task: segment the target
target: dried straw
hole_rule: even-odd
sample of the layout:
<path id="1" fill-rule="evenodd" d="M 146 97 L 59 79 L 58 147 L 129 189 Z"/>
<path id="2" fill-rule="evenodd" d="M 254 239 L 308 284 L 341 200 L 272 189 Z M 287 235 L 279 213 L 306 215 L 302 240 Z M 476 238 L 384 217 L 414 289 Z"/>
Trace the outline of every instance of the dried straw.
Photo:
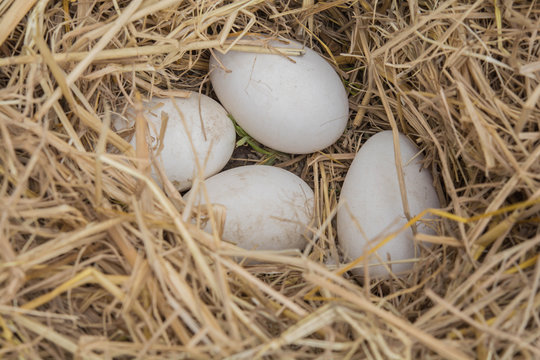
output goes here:
<path id="1" fill-rule="evenodd" d="M 0 211 L 0 357 L 5 358 L 277 358 L 281 359 L 344 358 L 412 359 L 417 358 L 540 359 L 540 264 L 538 260 L 540 208 L 540 3 L 526 0 L 366 1 L 218 1 L 146 0 L 101 2 L 4 0 L 0 2 Z M 276 51 L 238 39 L 249 32 L 297 39 L 323 54 L 342 77 L 348 90 L 351 112 L 349 127 L 337 143 L 320 153 L 298 156 L 256 151 L 247 145 L 238 148 L 229 166 L 267 161 L 301 175 L 316 191 L 316 217 L 309 246 L 303 253 L 245 251 L 219 239 L 223 216 L 218 207 L 209 213 L 217 232 L 206 234 L 192 218 L 201 215 L 166 183 L 163 191 L 148 175 L 149 153 L 134 151 L 123 134 L 110 127 L 111 118 L 140 103 L 138 96 L 183 96 L 188 89 L 214 96 L 207 77 L 209 53 L 233 48 L 248 51 Z M 431 211 L 441 219 L 437 236 L 416 235 L 436 246 L 424 249 L 412 273 L 406 277 L 357 282 L 345 272 L 353 265 L 341 264 L 334 221 L 341 185 L 354 154 L 368 137 L 384 128 L 405 133 L 420 146 L 445 209 Z M 256 259 L 257 265 L 238 264 L 237 258 Z M 328 258 L 338 265 L 324 265 Z"/>

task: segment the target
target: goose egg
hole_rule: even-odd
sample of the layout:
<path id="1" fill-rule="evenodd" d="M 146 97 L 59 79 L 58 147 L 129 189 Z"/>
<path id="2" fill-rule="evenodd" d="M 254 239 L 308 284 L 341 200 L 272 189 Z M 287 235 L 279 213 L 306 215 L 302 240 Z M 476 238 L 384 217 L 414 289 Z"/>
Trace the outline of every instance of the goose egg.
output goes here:
<path id="1" fill-rule="evenodd" d="M 235 132 L 233 124 L 224 108 L 217 102 L 205 95 L 192 92 L 188 98 L 153 98 L 143 104 L 145 117 L 148 121 L 149 127 L 149 141 L 152 148 L 157 148 L 162 119 L 168 118 L 167 125 L 163 139 L 163 147 L 160 154 L 166 176 L 180 192 L 191 187 L 192 180 L 197 174 L 196 160 L 204 169 L 204 176 L 208 177 L 217 173 L 224 167 L 231 157 L 235 144 Z M 130 119 L 135 119 L 134 110 L 130 109 L 128 113 Z M 131 144 L 135 146 L 135 136 L 131 139 Z"/>
<path id="2" fill-rule="evenodd" d="M 265 44 L 275 47 L 286 47 L 306 50 L 304 55 L 287 57 L 278 54 L 231 51 L 225 54 L 214 53 L 210 61 L 210 78 L 215 91 L 220 101 L 245 131 L 262 144 L 279 151 L 294 154 L 312 153 L 330 146 L 343 134 L 348 118 L 348 98 L 342 81 L 329 63 L 316 52 L 295 41 L 275 41 L 261 40 Z"/>
<path id="3" fill-rule="evenodd" d="M 341 204 L 337 214 L 337 226 L 339 241 L 348 262 L 364 254 L 378 244 L 385 236 L 401 228 L 407 221 L 403 208 L 394 155 L 393 135 L 391 131 L 383 131 L 371 137 L 360 149 L 356 155 L 345 178 L 340 198 Z M 434 188 L 431 174 L 421 166 L 422 158 L 414 144 L 404 134 L 399 134 L 399 142 L 409 210 L 411 216 L 415 216 L 427 208 L 439 208 L 440 204 Z M 373 265 L 382 262 L 387 263 L 394 274 L 402 274 L 412 268 L 419 249 L 413 240 L 413 231 L 409 228 L 398 235 L 380 248 L 368 258 L 370 277 L 384 277 L 388 275 L 387 269 L 382 265 Z M 433 234 L 433 230 L 428 223 L 418 222 L 417 227 L 418 232 Z M 361 275 L 364 271 L 355 271 Z"/>
<path id="4" fill-rule="evenodd" d="M 268 250 L 303 249 L 306 243 L 306 239 L 309 234 L 308 228 L 312 220 L 314 209 L 314 194 L 311 188 L 300 178 L 291 172 L 276 167 L 260 165 L 248 165 L 227 170 L 205 180 L 205 186 L 210 203 L 224 206 L 226 210 L 226 215 L 223 233 L 223 239 L 232 242 L 245 249 L 252 250 Z M 198 194 L 194 194 L 190 191 L 186 196 L 197 196 L 196 204 L 205 204 L 201 190 Z M 210 224 L 205 230 L 210 231 Z"/>

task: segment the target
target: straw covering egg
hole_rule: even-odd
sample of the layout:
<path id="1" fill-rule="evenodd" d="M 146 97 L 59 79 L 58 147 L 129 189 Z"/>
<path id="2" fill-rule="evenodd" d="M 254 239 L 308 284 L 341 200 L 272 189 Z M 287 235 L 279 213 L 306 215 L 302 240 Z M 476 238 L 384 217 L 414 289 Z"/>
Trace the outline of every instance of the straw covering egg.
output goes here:
<path id="1" fill-rule="evenodd" d="M 197 173 L 196 160 L 204 169 L 204 177 L 214 175 L 224 167 L 230 158 L 234 149 L 235 141 L 235 134 L 234 125 L 221 105 L 207 96 L 193 92 L 188 98 L 153 98 L 148 102 L 144 103 L 144 115 L 149 124 L 150 145 L 154 148 L 158 147 L 158 143 L 162 119 L 168 118 L 163 140 L 163 148 L 160 154 L 164 170 L 168 178 L 175 186 L 180 191 L 188 189 Z M 131 108 L 129 117 L 134 119 L 134 112 Z M 135 146 L 135 136 L 130 143 Z M 152 176 L 156 177 L 154 171 Z"/>
<path id="2" fill-rule="evenodd" d="M 226 216 L 223 234 L 223 239 L 232 242 L 245 249 L 252 250 L 271 250 L 302 249 L 306 243 L 306 236 L 309 235 L 308 228 L 312 219 L 314 208 L 314 194 L 310 187 L 300 178 L 294 174 L 280 168 L 260 165 L 249 165 L 227 170 L 207 179 L 205 183 L 206 192 L 211 203 L 224 206 L 226 210 Z M 204 204 L 204 197 L 201 193 L 193 194 L 191 190 L 186 196 L 197 196 L 195 203 Z M 205 230 L 211 231 L 211 226 L 207 225 Z"/>
<path id="3" fill-rule="evenodd" d="M 407 221 L 403 208 L 401 195 L 394 154 L 393 135 L 391 131 L 383 131 L 371 137 L 358 151 L 345 178 L 340 200 L 342 206 L 338 209 L 337 218 L 338 237 L 346 259 L 350 261 L 364 254 L 378 244 L 385 236 L 401 228 Z M 440 204 L 429 172 L 421 168 L 422 156 L 417 154 L 418 150 L 405 135 L 399 133 L 399 142 L 409 210 L 412 217 L 427 208 L 439 208 Z M 418 254 L 418 248 L 414 243 L 412 230 L 409 228 L 378 249 L 375 254 L 369 255 L 369 273 L 371 277 L 383 277 L 389 274 L 383 265 L 371 265 L 383 262 L 387 263 L 395 274 L 406 272 L 413 267 L 414 259 Z M 417 223 L 418 232 L 433 234 L 433 230 L 426 223 Z M 356 273 L 363 274 L 363 270 Z"/>
<path id="4" fill-rule="evenodd" d="M 278 54 L 229 51 L 226 55 L 215 52 L 210 61 L 210 79 L 220 101 L 243 129 L 255 139 L 267 146 L 279 151 L 295 154 L 311 153 L 332 145 L 343 134 L 348 118 L 348 97 L 340 78 L 327 61 L 314 51 L 295 41 L 270 41 L 260 38 L 262 46 L 295 48 L 305 50 L 305 55 L 288 57 Z"/>

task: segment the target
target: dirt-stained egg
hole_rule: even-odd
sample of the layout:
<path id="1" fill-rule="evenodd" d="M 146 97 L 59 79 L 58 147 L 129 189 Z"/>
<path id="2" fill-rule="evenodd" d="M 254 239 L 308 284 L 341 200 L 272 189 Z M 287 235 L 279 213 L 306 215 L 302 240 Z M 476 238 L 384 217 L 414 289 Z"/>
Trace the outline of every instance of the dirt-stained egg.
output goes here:
<path id="1" fill-rule="evenodd" d="M 307 183 L 293 173 L 277 167 L 258 165 L 248 165 L 227 170 L 205 180 L 205 187 L 210 203 L 224 206 L 226 210 L 226 215 L 223 233 L 223 239 L 249 250 L 272 250 L 303 249 L 310 234 L 309 227 L 312 221 L 314 209 L 314 193 Z M 195 204 L 205 204 L 204 197 L 201 190 L 197 195 L 191 191 L 185 197 L 196 196 Z M 210 232 L 211 228 L 208 224 L 205 230 Z"/>
<path id="2" fill-rule="evenodd" d="M 316 52 L 295 41 L 281 41 L 258 38 L 263 46 L 302 49 L 306 52 L 302 55 L 287 57 L 279 54 L 232 51 L 222 54 L 215 51 L 210 61 L 210 78 L 216 94 L 223 105 L 246 132 L 261 143 L 276 150 L 293 154 L 311 153 L 325 148 L 331 145 L 343 134 L 348 118 L 348 97 L 341 79 L 329 63 Z"/>
<path id="3" fill-rule="evenodd" d="M 376 246 L 388 235 L 404 226 L 407 220 L 403 207 L 394 154 L 393 135 L 391 131 L 383 131 L 371 137 L 360 149 L 354 159 L 346 176 L 340 196 L 340 207 L 337 213 L 337 222 L 338 238 L 347 262 L 353 260 L 363 255 L 368 256 L 369 272 L 370 276 L 376 278 L 389 276 L 385 265 L 377 265 L 385 262 L 396 276 L 411 270 L 419 253 L 418 244 L 414 243 L 412 228 L 407 229 L 369 255 L 368 252 Z M 399 134 L 399 144 L 409 211 L 412 217 L 429 208 L 439 208 L 440 204 L 433 183 L 431 175 L 421 164 L 423 159 L 415 145 L 404 134 Z M 417 232 L 434 235 L 433 224 L 428 221 L 417 223 Z M 360 275 L 364 274 L 363 269 L 355 272 Z"/>
<path id="4" fill-rule="evenodd" d="M 231 157 L 235 144 L 235 133 L 234 126 L 225 109 L 216 101 L 205 95 L 192 92 L 188 98 L 159 98 L 155 97 L 143 103 L 145 117 L 148 121 L 149 127 L 149 141 L 152 148 L 157 151 L 162 120 L 167 119 L 167 124 L 163 139 L 163 146 L 160 155 L 167 178 L 172 182 L 179 191 L 187 190 L 191 187 L 192 181 L 198 173 L 196 164 L 196 160 L 204 170 L 204 177 L 208 177 L 217 173 L 224 167 Z M 128 118 L 134 121 L 134 109 L 128 109 Z M 135 137 L 133 137 L 130 144 L 135 145 Z M 154 170 L 152 175 L 157 178 Z"/>

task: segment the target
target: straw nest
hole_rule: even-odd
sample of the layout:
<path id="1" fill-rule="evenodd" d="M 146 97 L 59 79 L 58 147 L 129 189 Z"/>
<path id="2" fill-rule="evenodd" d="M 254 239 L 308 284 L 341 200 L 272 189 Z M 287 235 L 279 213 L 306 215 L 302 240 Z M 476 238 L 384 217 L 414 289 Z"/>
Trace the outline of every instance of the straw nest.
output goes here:
<path id="1" fill-rule="evenodd" d="M 89 1 L 5 0 L 0 3 L 0 202 L 0 358 L 220 358 L 239 359 L 382 358 L 525 359 L 540 358 L 540 266 L 538 261 L 540 198 L 540 40 L 540 3 L 526 0 L 368 1 L 219 1 L 145 0 Z M 126 136 L 110 126 L 110 118 L 121 113 L 141 95 L 177 96 L 187 89 L 213 95 L 207 76 L 209 54 L 227 43 L 228 34 L 245 32 L 294 38 L 317 50 L 335 67 L 347 86 L 351 108 L 349 126 L 339 142 L 322 152 L 303 156 L 267 155 L 246 145 L 237 149 L 231 165 L 269 161 L 302 176 L 317 192 L 316 219 L 310 244 L 305 253 L 279 254 L 242 250 L 200 230 L 191 220 L 195 213 L 167 183 L 163 190 L 146 176 L 147 153 L 130 147 Z M 333 219 L 342 182 L 355 152 L 368 137 L 384 128 L 405 132 L 421 148 L 443 205 L 438 236 L 421 238 L 436 245 L 425 250 L 408 277 L 358 282 L 342 269 L 346 265 L 324 266 L 327 257 L 340 261 Z M 259 265 L 246 266 L 234 260 L 239 256 L 258 259 Z"/>

